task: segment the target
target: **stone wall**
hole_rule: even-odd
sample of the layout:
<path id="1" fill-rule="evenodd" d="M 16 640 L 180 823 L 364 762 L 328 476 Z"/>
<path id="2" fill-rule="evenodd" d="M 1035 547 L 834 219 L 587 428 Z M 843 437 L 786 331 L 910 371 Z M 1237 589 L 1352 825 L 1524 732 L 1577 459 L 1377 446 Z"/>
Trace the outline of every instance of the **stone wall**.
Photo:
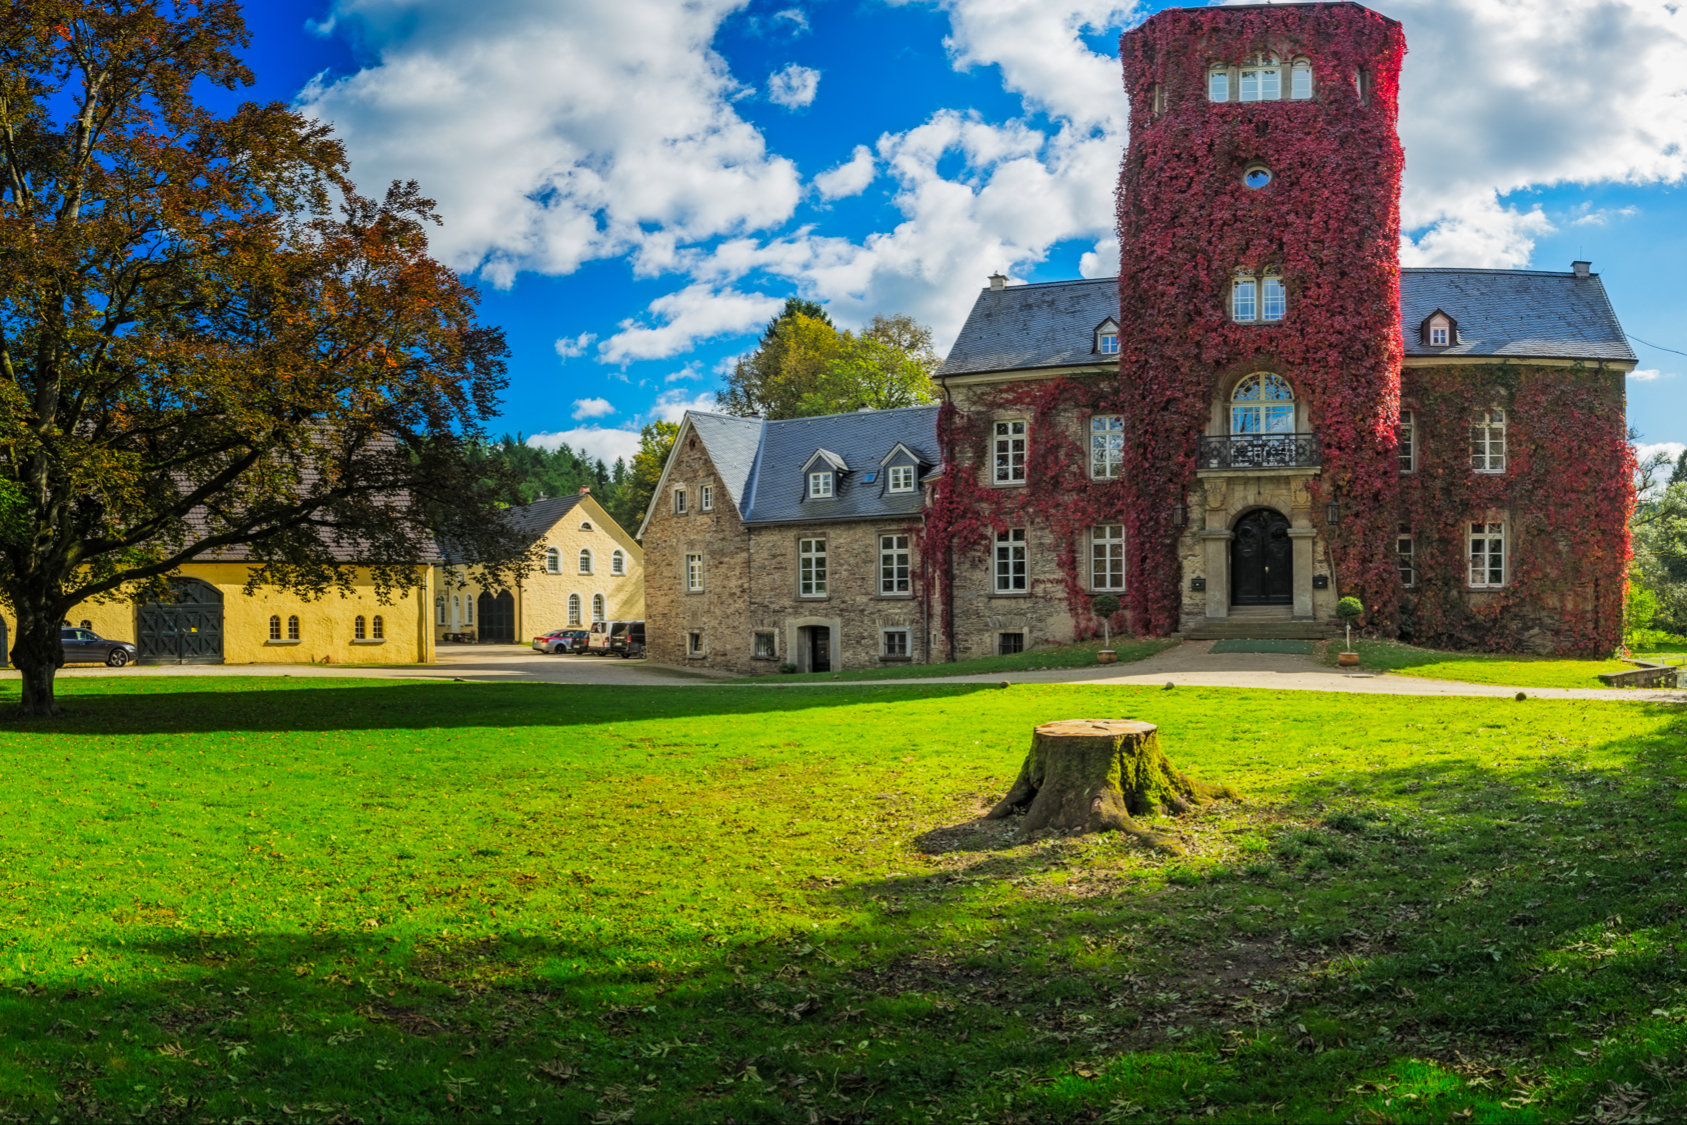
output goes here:
<path id="1" fill-rule="evenodd" d="M 648 658 L 657 663 L 723 672 L 748 672 L 750 664 L 738 639 L 742 624 L 751 616 L 749 537 L 702 441 L 692 435 L 674 452 L 665 494 L 652 497 L 652 514 L 644 536 L 644 596 Z M 703 590 L 695 592 L 688 590 L 687 555 L 703 556 Z M 674 491 L 684 488 L 687 503 L 684 515 L 674 512 Z M 712 487 L 713 511 L 703 511 L 700 504 L 701 488 Z M 700 633 L 701 649 L 696 655 L 689 651 L 691 633 Z"/>

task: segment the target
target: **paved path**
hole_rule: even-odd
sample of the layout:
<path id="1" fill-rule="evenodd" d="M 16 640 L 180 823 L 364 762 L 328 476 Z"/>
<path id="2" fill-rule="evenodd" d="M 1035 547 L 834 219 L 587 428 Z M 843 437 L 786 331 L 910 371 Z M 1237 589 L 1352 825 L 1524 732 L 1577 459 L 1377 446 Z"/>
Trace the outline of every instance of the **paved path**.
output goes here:
<path id="1" fill-rule="evenodd" d="M 951 677 L 940 676 L 869 682 L 903 684 L 1012 682 L 1143 686 L 1176 685 L 1424 696 L 1513 697 L 1519 688 L 1402 676 L 1340 672 L 1306 657 L 1287 654 L 1211 654 L 1212 642 L 1184 642 L 1145 660 L 1131 664 Z M 122 670 L 83 665 L 64 669 L 60 676 L 283 676 L 575 683 L 592 685 L 684 687 L 723 683 L 722 679 L 634 660 L 588 656 L 546 656 L 523 646 L 441 646 L 436 664 L 395 666 L 306 665 L 131 666 Z M 1522 689 L 1532 698 L 1606 700 L 1687 704 L 1687 690 L 1533 688 L 1532 687 Z M 793 683 L 778 676 L 758 681 L 765 686 L 832 686 L 824 681 Z M 0 677 L 16 678 L 16 671 L 5 670 Z"/>

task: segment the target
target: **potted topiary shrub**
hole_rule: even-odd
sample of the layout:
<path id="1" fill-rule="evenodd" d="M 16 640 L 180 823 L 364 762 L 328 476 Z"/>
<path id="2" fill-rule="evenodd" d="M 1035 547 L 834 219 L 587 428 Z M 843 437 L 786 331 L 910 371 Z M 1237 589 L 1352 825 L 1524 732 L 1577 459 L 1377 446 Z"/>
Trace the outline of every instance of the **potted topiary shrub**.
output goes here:
<path id="1" fill-rule="evenodd" d="M 1104 648 L 1097 653 L 1098 662 L 1103 664 L 1116 662 L 1117 654 L 1110 646 L 1110 618 L 1120 611 L 1121 604 L 1118 598 L 1111 594 L 1104 594 L 1095 598 L 1092 603 L 1092 610 L 1101 620 L 1104 630 Z"/>
<path id="2" fill-rule="evenodd" d="M 1348 596 L 1340 599 L 1336 608 L 1336 614 L 1346 624 L 1346 650 L 1338 655 L 1338 663 L 1345 667 L 1356 666 L 1359 662 L 1359 655 L 1352 650 L 1351 631 L 1353 621 L 1363 615 L 1364 607 L 1358 598 Z"/>

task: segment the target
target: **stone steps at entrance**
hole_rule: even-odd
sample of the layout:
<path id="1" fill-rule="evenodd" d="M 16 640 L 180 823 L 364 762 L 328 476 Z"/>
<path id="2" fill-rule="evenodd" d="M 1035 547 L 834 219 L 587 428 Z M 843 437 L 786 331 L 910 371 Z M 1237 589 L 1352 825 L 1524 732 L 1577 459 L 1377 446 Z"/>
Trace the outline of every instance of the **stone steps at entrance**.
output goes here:
<path id="1" fill-rule="evenodd" d="M 1323 640 L 1331 638 L 1334 634 L 1330 625 L 1312 621 L 1295 621 L 1283 618 L 1275 618 L 1243 616 L 1223 619 L 1207 619 L 1182 631 L 1182 636 L 1189 640 L 1257 639 L 1262 640 L 1290 639 L 1301 640 Z"/>

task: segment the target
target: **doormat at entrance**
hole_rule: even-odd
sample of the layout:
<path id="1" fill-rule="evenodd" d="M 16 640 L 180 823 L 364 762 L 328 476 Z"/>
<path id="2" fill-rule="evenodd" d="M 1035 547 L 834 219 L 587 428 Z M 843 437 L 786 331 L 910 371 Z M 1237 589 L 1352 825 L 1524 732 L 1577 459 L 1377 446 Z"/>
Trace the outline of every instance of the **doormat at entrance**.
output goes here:
<path id="1" fill-rule="evenodd" d="M 1212 654 L 1239 653 L 1312 655 L 1314 648 L 1314 641 L 1283 639 L 1228 639 L 1216 642 L 1209 651 Z"/>

